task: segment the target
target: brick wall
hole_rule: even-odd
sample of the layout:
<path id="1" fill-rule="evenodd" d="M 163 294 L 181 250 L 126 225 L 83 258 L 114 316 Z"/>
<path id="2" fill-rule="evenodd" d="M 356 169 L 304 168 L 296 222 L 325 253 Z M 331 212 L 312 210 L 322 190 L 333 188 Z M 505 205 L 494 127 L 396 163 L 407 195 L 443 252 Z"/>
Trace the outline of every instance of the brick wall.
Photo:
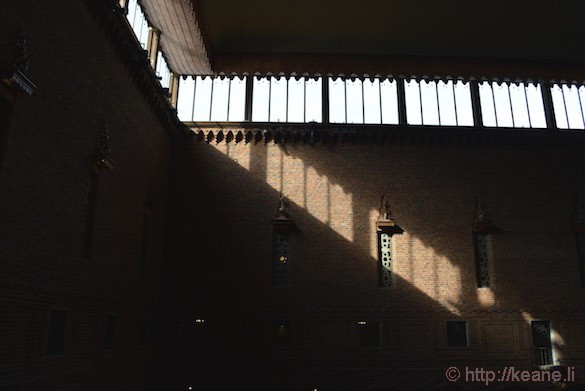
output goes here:
<path id="1" fill-rule="evenodd" d="M 170 137 L 151 110 L 146 98 L 83 2 L 67 1 L 56 4 L 33 0 L 4 3 L 0 19 L 3 54 L 10 54 L 18 31 L 26 31 L 30 61 L 27 75 L 37 87 L 32 96 L 22 96 L 17 99 L 0 175 L 0 296 L 1 318 L 0 390 L 45 390 L 122 390 L 147 389 L 154 374 L 152 369 L 159 300 L 159 272 L 161 267 L 167 191 Z M 100 174 L 92 240 L 91 259 L 81 257 L 82 228 L 85 192 L 90 170 L 89 164 L 99 145 L 98 133 L 103 122 L 109 125 L 112 158 L 116 169 Z M 50 309 L 69 310 L 65 354 L 57 356 L 45 355 Z M 111 314 L 117 315 L 117 341 L 115 349 L 109 351 L 104 348 L 107 318 Z M 147 199 L 149 206 L 148 254 L 142 271 L 143 226 Z"/>
<path id="2" fill-rule="evenodd" d="M 234 384 L 255 383 L 270 387 L 291 381 L 291 390 L 317 386 L 334 389 L 366 389 L 370 386 L 401 383 L 405 386 L 425 387 L 444 380 L 444 370 L 451 365 L 532 367 L 531 319 L 551 320 L 557 357 L 563 364 L 576 365 L 582 382 L 584 363 L 577 353 L 585 347 L 577 329 L 585 324 L 583 300 L 572 222 L 576 191 L 582 191 L 585 177 L 579 167 L 580 151 L 568 146 L 553 150 L 542 147 L 513 144 L 491 145 L 333 145 L 214 143 L 192 142 L 174 149 L 172 225 L 175 313 L 168 319 L 181 320 L 184 340 L 177 342 L 186 368 L 204 366 L 203 374 L 191 373 L 184 379 L 197 385 L 212 384 L 211 389 L 227 379 L 220 374 L 227 369 L 239 373 Z M 382 193 L 387 195 L 395 220 L 406 232 L 393 237 L 393 288 L 378 288 L 376 225 Z M 500 233 L 490 235 L 492 288 L 477 288 L 472 233 L 476 196 L 481 198 Z M 285 288 L 272 285 L 272 219 L 276 213 L 280 191 L 289 199 L 288 212 L 295 226 L 289 237 L 288 283 Z M 356 322 L 362 320 L 381 321 L 381 348 L 359 349 Z M 445 320 L 467 320 L 469 348 L 448 348 L 446 342 Z M 270 321 L 290 320 L 293 340 L 290 348 L 276 349 L 271 346 Z M 187 343 L 197 334 L 205 335 L 204 342 Z M 204 325 L 192 322 L 197 317 L 207 319 Z"/>

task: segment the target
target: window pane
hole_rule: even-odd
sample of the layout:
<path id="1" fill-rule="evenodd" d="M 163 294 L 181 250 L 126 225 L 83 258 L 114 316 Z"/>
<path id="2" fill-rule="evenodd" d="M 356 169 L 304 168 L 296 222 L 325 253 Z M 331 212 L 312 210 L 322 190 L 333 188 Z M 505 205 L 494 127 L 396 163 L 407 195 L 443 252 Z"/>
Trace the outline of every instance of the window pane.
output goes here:
<path id="1" fill-rule="evenodd" d="M 157 56 L 157 60 L 156 73 L 159 78 L 160 76 L 160 83 L 163 88 L 169 88 L 170 82 L 170 71 L 168 65 L 161 52 L 159 51 Z"/>
<path id="2" fill-rule="evenodd" d="M 179 88 L 177 102 L 177 108 L 178 116 L 181 121 L 193 121 L 193 115 L 194 92 L 195 82 L 193 77 L 188 77 L 184 79 L 180 77 L 179 84 Z"/>
<path id="3" fill-rule="evenodd" d="M 422 124 L 421 111 L 421 103 L 420 98 L 419 83 L 415 80 L 409 80 L 411 81 L 404 80 L 405 88 L 406 111 L 407 117 L 407 123 L 413 125 L 418 125 Z"/>
<path id="4" fill-rule="evenodd" d="M 535 128 L 547 128 L 542 95 L 542 93 L 540 84 L 529 84 L 526 88 L 526 96 L 527 94 L 529 112 L 530 116 L 531 126 Z"/>
<path id="5" fill-rule="evenodd" d="M 551 92 L 553 103 L 554 110 L 557 126 L 557 128 L 564 129 L 568 129 L 567 115 L 565 111 L 565 106 L 561 87 L 556 84 L 551 87 Z"/>
<path id="6" fill-rule="evenodd" d="M 386 79 L 381 82 L 380 86 L 381 90 L 382 108 L 382 123 L 387 124 L 398 124 L 399 122 L 398 110 L 397 93 L 397 89 L 396 82 L 397 81 L 393 80 Z"/>
<path id="7" fill-rule="evenodd" d="M 230 92 L 230 79 L 226 77 L 222 78 L 218 77 L 213 80 L 213 86 L 211 108 L 211 121 L 227 121 L 228 115 L 228 96 Z"/>
<path id="8" fill-rule="evenodd" d="M 468 347 L 467 336 L 467 321 L 446 321 L 447 341 L 447 346 L 452 347 Z"/>
<path id="9" fill-rule="evenodd" d="M 268 122 L 269 116 L 269 111 L 268 107 L 269 103 L 269 80 L 266 78 L 260 78 L 254 77 L 253 86 L 252 113 L 252 121 L 259 122 Z"/>
<path id="10" fill-rule="evenodd" d="M 439 125 L 439 117 L 436 85 L 435 81 L 420 80 L 419 86 L 421 91 L 421 96 L 423 112 L 423 124 L 428 125 Z"/>
<path id="11" fill-rule="evenodd" d="M 329 90 L 330 122 L 335 123 L 342 123 L 346 122 L 345 109 L 345 84 L 343 80 L 339 77 L 336 79 L 329 78 Z"/>
<path id="12" fill-rule="evenodd" d="M 509 87 L 514 123 L 514 127 L 530 127 L 527 105 L 527 98 L 525 94 L 525 88 L 524 83 L 510 83 Z"/>
<path id="13" fill-rule="evenodd" d="M 484 81 L 485 82 L 479 83 L 479 87 L 480 103 L 483 120 L 483 125 L 487 127 L 492 127 L 497 126 L 493 95 L 492 94 L 492 87 L 489 83 Z"/>
<path id="14" fill-rule="evenodd" d="M 569 124 L 569 128 L 574 129 L 584 129 L 583 119 L 581 115 L 581 108 L 579 100 L 579 91 L 576 85 L 566 85 L 566 84 L 562 86 Z"/>
<path id="15" fill-rule="evenodd" d="M 288 122 L 297 122 L 301 123 L 304 122 L 304 98 L 305 78 L 300 78 L 297 80 L 292 76 L 288 81 Z"/>
<path id="16" fill-rule="evenodd" d="M 287 82 L 286 78 L 282 77 L 279 79 L 275 77 L 271 77 L 270 80 L 271 85 L 270 88 L 270 122 L 286 122 L 287 106 Z"/>
<path id="17" fill-rule="evenodd" d="M 240 78 L 235 76 L 231 81 L 230 88 L 229 110 L 228 121 L 244 121 L 245 117 L 245 109 L 246 89 L 246 85 L 247 77 Z"/>
<path id="18" fill-rule="evenodd" d="M 446 126 L 453 126 L 457 125 L 457 122 L 455 108 L 455 103 L 454 86 L 452 80 L 445 81 L 437 81 L 437 88 L 439 104 L 440 124 Z"/>
<path id="19" fill-rule="evenodd" d="M 205 77 L 197 76 L 196 80 L 195 89 L 194 111 L 193 116 L 193 121 L 209 121 L 211 113 L 211 98 L 213 79 L 210 77 Z"/>
<path id="20" fill-rule="evenodd" d="M 363 97 L 362 84 L 361 80 L 357 79 L 354 82 L 349 79 L 345 79 L 346 87 L 347 111 L 347 123 L 363 123 Z"/>
<path id="21" fill-rule="evenodd" d="M 380 321 L 361 321 L 357 323 L 358 329 L 358 342 L 360 347 L 365 347 L 372 348 L 380 346 Z"/>
<path id="22" fill-rule="evenodd" d="M 306 122 L 310 122 L 313 121 L 318 122 L 322 122 L 322 78 L 314 79 L 309 77 L 306 82 L 306 110 Z"/>
<path id="23" fill-rule="evenodd" d="M 133 26 L 136 15 L 137 0 L 128 0 L 128 4 L 127 5 L 128 11 L 127 16 L 126 14 L 127 19 L 131 26 Z"/>
<path id="24" fill-rule="evenodd" d="M 380 83 L 379 79 L 375 79 L 371 82 L 369 78 L 363 81 L 364 95 L 364 104 L 365 114 L 364 123 L 372 124 L 373 123 L 381 124 L 381 112 L 380 87 Z"/>
<path id="25" fill-rule="evenodd" d="M 496 109 L 497 123 L 498 127 L 513 127 L 512 115 L 509 95 L 507 83 L 503 83 L 499 85 L 495 82 L 492 82 L 492 87 Z"/>
<path id="26" fill-rule="evenodd" d="M 457 121 L 459 126 L 473 126 L 474 124 L 473 112 L 471 100 L 471 95 L 470 86 L 469 82 L 458 81 L 454 84 L 456 103 L 456 107 Z"/>

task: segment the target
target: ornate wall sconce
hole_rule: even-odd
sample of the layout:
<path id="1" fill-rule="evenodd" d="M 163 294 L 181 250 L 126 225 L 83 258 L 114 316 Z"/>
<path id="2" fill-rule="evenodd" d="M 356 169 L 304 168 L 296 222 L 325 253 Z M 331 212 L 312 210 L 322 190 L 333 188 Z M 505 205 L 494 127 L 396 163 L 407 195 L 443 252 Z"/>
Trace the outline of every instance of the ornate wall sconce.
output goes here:
<path id="1" fill-rule="evenodd" d="M 379 287 L 391 287 L 393 278 L 392 265 L 393 261 L 392 242 L 392 236 L 403 233 L 404 231 L 401 227 L 396 224 L 391 212 L 389 202 L 384 194 L 381 199 L 378 220 L 376 224 L 377 230 L 378 252 L 378 271 Z"/>
<path id="2" fill-rule="evenodd" d="M 293 223 L 286 211 L 287 201 L 282 192 L 279 199 L 279 203 L 275 217 L 272 219 L 273 233 L 273 250 L 272 273 L 274 285 L 281 286 L 287 285 L 288 275 L 289 252 L 288 249 L 288 235 L 293 227 Z"/>

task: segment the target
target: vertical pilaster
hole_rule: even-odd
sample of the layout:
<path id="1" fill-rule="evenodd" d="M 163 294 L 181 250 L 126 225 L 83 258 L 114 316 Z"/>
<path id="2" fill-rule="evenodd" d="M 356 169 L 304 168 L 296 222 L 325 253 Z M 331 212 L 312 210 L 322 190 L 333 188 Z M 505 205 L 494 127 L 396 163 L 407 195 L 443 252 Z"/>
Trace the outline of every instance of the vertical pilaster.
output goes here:
<path id="1" fill-rule="evenodd" d="M 404 84 L 405 80 L 404 76 L 401 75 L 396 78 L 397 87 L 397 91 L 398 113 L 399 125 L 407 125 L 406 107 L 405 88 Z"/>
<path id="2" fill-rule="evenodd" d="M 471 97 L 472 108 L 473 118 L 474 125 L 476 128 L 483 127 L 483 119 L 481 109 L 481 105 L 479 93 L 479 85 L 477 80 L 473 79 L 469 80 Z"/>
<path id="3" fill-rule="evenodd" d="M 543 101 L 545 115 L 546 123 L 548 129 L 557 129 L 556 120 L 553 103 L 552 96 L 550 88 L 551 88 L 550 83 L 546 81 L 542 81 L 538 84 L 540 84 Z"/>
<path id="4" fill-rule="evenodd" d="M 160 30 L 151 27 L 149 30 L 147 45 L 147 49 L 151 67 L 155 70 L 157 65 L 158 51 L 160 36 Z"/>
<path id="5" fill-rule="evenodd" d="M 322 77 L 322 123 L 327 125 L 330 121 L 329 116 L 329 79 L 326 75 Z"/>
<path id="6" fill-rule="evenodd" d="M 169 92 L 171 104 L 173 108 L 177 109 L 177 105 L 179 86 L 179 76 L 173 73 L 171 75 Z"/>
<path id="7" fill-rule="evenodd" d="M 244 120 L 248 122 L 252 121 L 252 109 L 253 87 L 253 81 L 255 76 L 251 74 L 247 76 L 246 83 L 246 89 L 245 112 L 245 116 Z"/>

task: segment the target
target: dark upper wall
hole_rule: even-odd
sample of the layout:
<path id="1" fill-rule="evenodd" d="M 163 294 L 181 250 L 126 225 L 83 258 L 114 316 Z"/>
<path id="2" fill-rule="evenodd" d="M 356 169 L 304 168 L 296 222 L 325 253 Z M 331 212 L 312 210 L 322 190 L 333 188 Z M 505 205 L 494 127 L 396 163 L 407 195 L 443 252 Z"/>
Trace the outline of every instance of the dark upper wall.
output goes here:
<path id="1" fill-rule="evenodd" d="M 147 384 L 153 352 L 152 337 L 156 330 L 159 279 L 165 218 L 170 145 L 169 134 L 152 111 L 143 88 L 137 85 L 109 39 L 87 8 L 86 2 L 66 1 L 57 5 L 44 1 L 29 0 L 4 3 L 0 15 L 2 55 L 12 52 L 18 31 L 25 30 L 30 61 L 26 74 L 37 86 L 32 96 L 21 96 L 16 99 L 0 175 L 0 295 L 2 342 L 0 386 L 28 387 L 64 390 L 81 386 L 85 389 L 137 389 Z M 105 170 L 99 177 L 92 237 L 92 252 L 89 260 L 80 256 L 86 192 L 91 160 L 99 146 L 99 131 L 103 123 L 107 123 L 110 133 L 111 157 L 115 163 L 114 171 Z M 49 314 L 51 308 L 62 308 L 70 311 L 65 354 L 61 358 L 45 356 Z M 117 315 L 117 346 L 112 352 L 104 349 L 106 321 L 108 314 Z"/>

